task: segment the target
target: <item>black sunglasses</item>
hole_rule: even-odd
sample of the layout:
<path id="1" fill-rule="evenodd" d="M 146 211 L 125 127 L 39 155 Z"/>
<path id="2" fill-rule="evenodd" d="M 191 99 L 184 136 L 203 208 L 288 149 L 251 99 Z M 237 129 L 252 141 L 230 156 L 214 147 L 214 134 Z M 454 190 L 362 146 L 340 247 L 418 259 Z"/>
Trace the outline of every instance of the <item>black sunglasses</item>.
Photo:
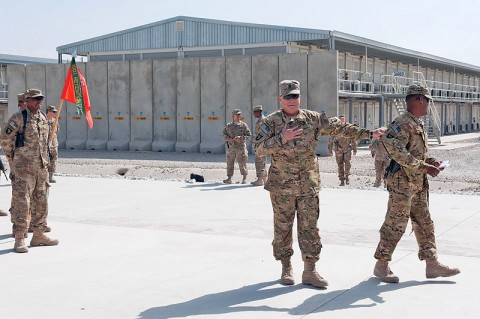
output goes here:
<path id="1" fill-rule="evenodd" d="M 420 96 L 416 97 L 416 100 L 425 100 L 428 104 L 430 100 L 430 99 L 424 96 Z"/>
<path id="2" fill-rule="evenodd" d="M 39 96 L 37 97 L 33 97 L 32 99 L 36 101 L 41 101 L 45 98 L 43 96 Z"/>
<path id="3" fill-rule="evenodd" d="M 294 99 L 298 99 L 300 96 L 300 94 L 290 94 L 283 96 L 283 99 L 288 100 Z"/>

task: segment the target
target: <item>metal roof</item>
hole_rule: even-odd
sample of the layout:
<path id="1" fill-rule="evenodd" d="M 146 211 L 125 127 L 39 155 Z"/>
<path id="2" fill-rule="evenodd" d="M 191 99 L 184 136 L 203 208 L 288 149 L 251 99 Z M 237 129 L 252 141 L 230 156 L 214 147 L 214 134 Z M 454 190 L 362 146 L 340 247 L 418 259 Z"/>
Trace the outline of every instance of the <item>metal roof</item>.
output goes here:
<path id="1" fill-rule="evenodd" d="M 91 52 L 105 52 L 135 50 L 164 49 L 168 48 L 222 46 L 282 42 L 289 41 L 323 39 L 328 37 L 329 31 L 257 24 L 243 23 L 179 16 L 145 25 L 81 41 L 57 47 L 57 52 L 61 54 L 72 54 L 75 50 L 82 55 Z M 184 31 L 176 31 L 177 21 L 184 21 Z"/>
<path id="2" fill-rule="evenodd" d="M 288 42 L 300 42 L 317 45 L 329 49 L 334 49 L 364 55 L 366 47 L 368 57 L 376 57 L 416 65 L 419 61 L 421 66 L 457 72 L 479 76 L 480 67 L 412 50 L 337 31 L 290 27 L 225 21 L 182 16 L 172 18 L 105 35 L 57 47 L 57 53 L 62 54 L 71 54 L 76 50 L 78 54 L 83 55 L 93 52 L 105 52 L 166 49 L 176 49 L 180 47 L 198 47 L 244 45 L 253 44 Z M 178 21 L 183 21 L 183 31 L 176 31 Z"/>
<path id="3" fill-rule="evenodd" d="M 44 64 L 57 63 L 57 60 L 55 59 L 42 58 L 34 57 L 22 56 L 18 55 L 0 54 L 0 64 Z"/>

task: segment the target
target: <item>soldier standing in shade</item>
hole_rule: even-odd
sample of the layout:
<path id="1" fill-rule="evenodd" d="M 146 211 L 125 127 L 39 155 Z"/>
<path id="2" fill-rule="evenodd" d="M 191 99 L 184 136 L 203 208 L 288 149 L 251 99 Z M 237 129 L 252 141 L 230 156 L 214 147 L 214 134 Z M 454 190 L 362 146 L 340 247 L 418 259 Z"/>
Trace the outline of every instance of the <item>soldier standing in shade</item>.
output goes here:
<path id="1" fill-rule="evenodd" d="M 51 144 L 49 147 L 50 162 L 48 166 L 49 178 L 49 183 L 57 183 L 53 176 L 56 170 L 56 164 L 58 157 L 58 143 L 57 136 L 59 129 L 58 123 L 55 133 L 53 131 L 53 127 L 55 119 L 57 115 L 57 110 L 55 106 L 49 105 L 51 106 L 47 106 L 47 119 L 49 127 L 49 141 L 51 136 L 53 133 L 53 138 Z"/>
<path id="2" fill-rule="evenodd" d="M 333 154 L 332 149 L 335 151 L 336 161 L 338 165 L 338 175 L 340 182 L 340 186 L 345 186 L 345 184 L 349 185 L 349 178 L 351 166 L 351 162 L 352 150 L 355 156 L 357 152 L 357 142 L 353 139 L 340 136 L 336 136 L 332 134 L 330 137 L 328 145 L 328 150 L 331 157 Z M 342 125 L 346 124 L 345 123 L 345 116 L 340 116 L 339 118 Z"/>
<path id="3" fill-rule="evenodd" d="M 232 122 L 228 123 L 222 134 L 222 138 L 227 144 L 227 179 L 222 181 L 227 184 L 231 184 L 234 170 L 235 158 L 238 163 L 240 171 L 243 177 L 241 183 L 246 185 L 246 179 L 248 174 L 247 167 L 248 153 L 246 145 L 246 139 L 252 135 L 248 126 L 248 125 L 240 120 L 241 112 L 238 108 L 232 111 Z"/>
<path id="4" fill-rule="evenodd" d="M 390 162 L 390 158 L 382 142 L 376 140 L 371 143 L 369 147 L 371 154 L 374 159 L 375 164 L 376 178 L 375 182 L 373 186 L 378 188 L 381 184 L 385 174 L 385 170 L 388 166 Z M 384 180 L 384 185 L 386 188 L 386 184 Z"/>
<path id="5" fill-rule="evenodd" d="M 410 217 L 419 248 L 418 256 L 420 260 L 426 260 L 426 278 L 432 278 L 453 276 L 460 273 L 459 268 L 451 268 L 439 263 L 437 259 L 434 225 L 429 212 L 429 188 L 427 175 L 434 177 L 438 175 L 443 168 L 440 161 L 427 156 L 428 146 L 428 140 L 424 125 L 420 118 L 428 113 L 428 106 L 431 96 L 428 90 L 418 85 L 413 85 L 408 88 L 406 98 L 407 111 L 398 117 L 389 125 L 385 136 L 381 139 L 392 159 L 389 166 L 386 180 L 389 193 L 388 205 L 385 220 L 380 230 L 380 240 L 374 256 L 377 260 L 374 270 L 374 275 L 384 282 L 393 283 L 398 283 L 399 279 L 391 270 L 389 266 L 395 248 L 405 231 Z"/>
<path id="6" fill-rule="evenodd" d="M 31 223 L 34 229 L 30 246 L 53 245 L 58 245 L 58 240 L 51 239 L 44 234 L 47 226 L 46 221 L 48 213 L 48 202 L 47 198 L 48 176 L 47 166 L 49 162 L 48 151 L 48 126 L 46 116 L 40 111 L 44 97 L 41 91 L 37 89 L 30 89 L 25 92 L 25 97 L 27 106 L 25 110 L 16 113 L 10 117 L 5 128 L 1 131 L 0 140 L 1 146 L 5 155 L 13 165 L 15 174 L 15 181 L 12 186 L 12 206 L 11 211 L 15 234 L 15 241 L 14 248 L 16 252 L 21 253 L 29 252 L 24 240 L 29 227 L 28 216 L 30 211 L 32 211 Z"/>
<path id="7" fill-rule="evenodd" d="M 255 155 L 255 164 L 257 180 L 251 183 L 252 185 L 257 186 L 263 186 L 266 181 L 267 177 L 266 170 L 266 155 L 261 145 L 253 143 Z M 258 119 L 255 125 L 255 135 L 259 134 L 259 130 L 265 117 L 263 114 L 263 109 L 262 105 L 258 105 L 252 108 L 254 118 Z"/>
<path id="8" fill-rule="evenodd" d="M 304 270 L 302 276 L 302 283 L 306 285 L 312 285 L 316 287 L 326 287 L 328 283 L 316 270 L 315 265 L 319 258 L 322 246 L 318 227 L 320 178 L 318 160 L 316 154 L 317 143 L 321 135 L 325 135 L 333 133 L 355 139 L 366 139 L 373 137 L 378 138 L 384 133 L 382 129 L 371 131 L 349 124 L 340 124 L 337 118 L 329 119 L 325 114 L 300 108 L 300 85 L 298 81 L 292 80 L 285 80 L 280 83 L 280 94 L 279 99 L 282 109 L 267 116 L 254 140 L 255 143 L 262 143 L 267 154 L 271 156 L 271 163 L 268 174 L 268 178 L 264 188 L 269 191 L 274 215 L 274 226 L 273 253 L 276 260 L 280 260 L 282 264 L 281 284 L 292 285 L 294 281 L 291 259 L 293 254 L 292 243 L 292 228 L 297 214 L 298 240 L 304 263 Z"/>

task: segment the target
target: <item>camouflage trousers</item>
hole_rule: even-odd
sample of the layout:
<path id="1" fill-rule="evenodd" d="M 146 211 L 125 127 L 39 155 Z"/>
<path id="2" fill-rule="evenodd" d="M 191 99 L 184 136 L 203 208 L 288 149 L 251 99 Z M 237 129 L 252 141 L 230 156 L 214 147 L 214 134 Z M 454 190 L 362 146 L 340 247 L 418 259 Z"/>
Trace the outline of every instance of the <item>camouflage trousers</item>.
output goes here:
<path id="1" fill-rule="evenodd" d="M 50 148 L 50 162 L 48 166 L 48 172 L 51 173 L 55 173 L 56 169 L 56 164 L 58 157 L 58 149 L 57 147 L 54 147 Z"/>
<path id="2" fill-rule="evenodd" d="M 383 179 L 385 174 L 385 169 L 389 166 L 390 160 L 388 159 L 384 159 L 386 160 L 375 160 L 376 182 L 375 180 L 376 185 L 377 184 L 380 184 Z"/>
<path id="3" fill-rule="evenodd" d="M 417 192 L 413 192 L 406 188 L 406 183 L 402 184 L 402 179 L 395 179 L 395 177 L 389 177 L 387 182 L 389 193 L 389 198 L 387 212 L 385 220 L 380 230 L 380 240 L 374 256 L 375 258 L 390 261 L 397 244 L 406 230 L 409 218 L 411 219 L 413 231 L 415 234 L 419 249 L 418 256 L 420 260 L 433 259 L 437 259 L 435 238 L 434 225 L 429 212 L 429 197 L 428 186 L 422 190 Z"/>
<path id="4" fill-rule="evenodd" d="M 244 149 L 229 148 L 227 151 L 226 157 L 227 161 L 227 177 L 232 177 L 234 172 L 234 168 L 235 160 L 237 160 L 241 174 L 241 175 L 246 176 L 248 175 L 247 167 L 248 153 L 245 147 Z"/>
<path id="5" fill-rule="evenodd" d="M 292 246 L 293 241 L 292 234 L 295 216 L 297 214 L 297 231 L 300 250 L 304 261 L 309 261 L 316 262 L 319 258 L 322 246 L 317 223 L 319 216 L 319 199 L 318 195 L 299 196 L 270 193 L 270 196 L 274 214 L 274 238 L 272 243 L 273 247 L 273 254 L 276 260 L 280 260 L 292 256 L 294 252 Z"/>
<path id="6" fill-rule="evenodd" d="M 41 167 L 41 163 L 34 161 L 25 166 L 15 167 L 15 181 L 12 185 L 12 201 L 11 214 L 16 237 L 23 238 L 23 235 L 28 231 L 29 223 L 29 211 L 31 214 L 31 218 L 30 222 L 34 226 L 34 231 L 43 232 L 47 224 L 48 206 L 48 172 L 46 168 Z"/>
<path id="7" fill-rule="evenodd" d="M 266 176 L 266 156 L 261 156 L 255 155 L 255 160 L 256 176 L 258 177 L 262 177 Z"/>
<path id="8" fill-rule="evenodd" d="M 345 151 L 337 150 L 339 151 L 335 151 L 336 161 L 338 165 L 338 176 L 340 180 L 345 180 L 350 175 L 351 163 L 351 157 L 352 152 L 350 151 Z"/>

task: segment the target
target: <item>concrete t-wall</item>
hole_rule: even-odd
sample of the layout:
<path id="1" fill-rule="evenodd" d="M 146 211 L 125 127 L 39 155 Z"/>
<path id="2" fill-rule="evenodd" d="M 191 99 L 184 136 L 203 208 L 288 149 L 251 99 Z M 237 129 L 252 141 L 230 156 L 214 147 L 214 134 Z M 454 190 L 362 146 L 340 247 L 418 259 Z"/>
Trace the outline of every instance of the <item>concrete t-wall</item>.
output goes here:
<path id="1" fill-rule="evenodd" d="M 337 74 L 337 51 L 310 53 L 251 56 L 129 61 L 102 61 L 78 64 L 86 79 L 90 95 L 94 125 L 93 130 L 88 128 L 84 115 L 78 114 L 74 104 L 66 102 L 60 116 L 60 146 L 72 149 L 93 149 L 155 151 L 202 152 L 220 153 L 226 151 L 220 135 L 226 123 L 231 122 L 231 111 L 236 108 L 241 109 L 243 119 L 253 131 L 255 122 L 251 110 L 254 105 L 262 104 L 265 116 L 279 109 L 279 81 L 286 79 L 295 79 L 301 82 L 302 107 L 318 111 L 324 111 L 329 115 L 336 115 L 338 107 Z M 9 87 L 9 115 L 17 111 L 16 94 L 32 87 L 41 89 L 47 97 L 46 104 L 58 105 L 68 65 L 13 65 L 7 67 Z M 248 143 L 249 151 L 252 144 Z"/>

